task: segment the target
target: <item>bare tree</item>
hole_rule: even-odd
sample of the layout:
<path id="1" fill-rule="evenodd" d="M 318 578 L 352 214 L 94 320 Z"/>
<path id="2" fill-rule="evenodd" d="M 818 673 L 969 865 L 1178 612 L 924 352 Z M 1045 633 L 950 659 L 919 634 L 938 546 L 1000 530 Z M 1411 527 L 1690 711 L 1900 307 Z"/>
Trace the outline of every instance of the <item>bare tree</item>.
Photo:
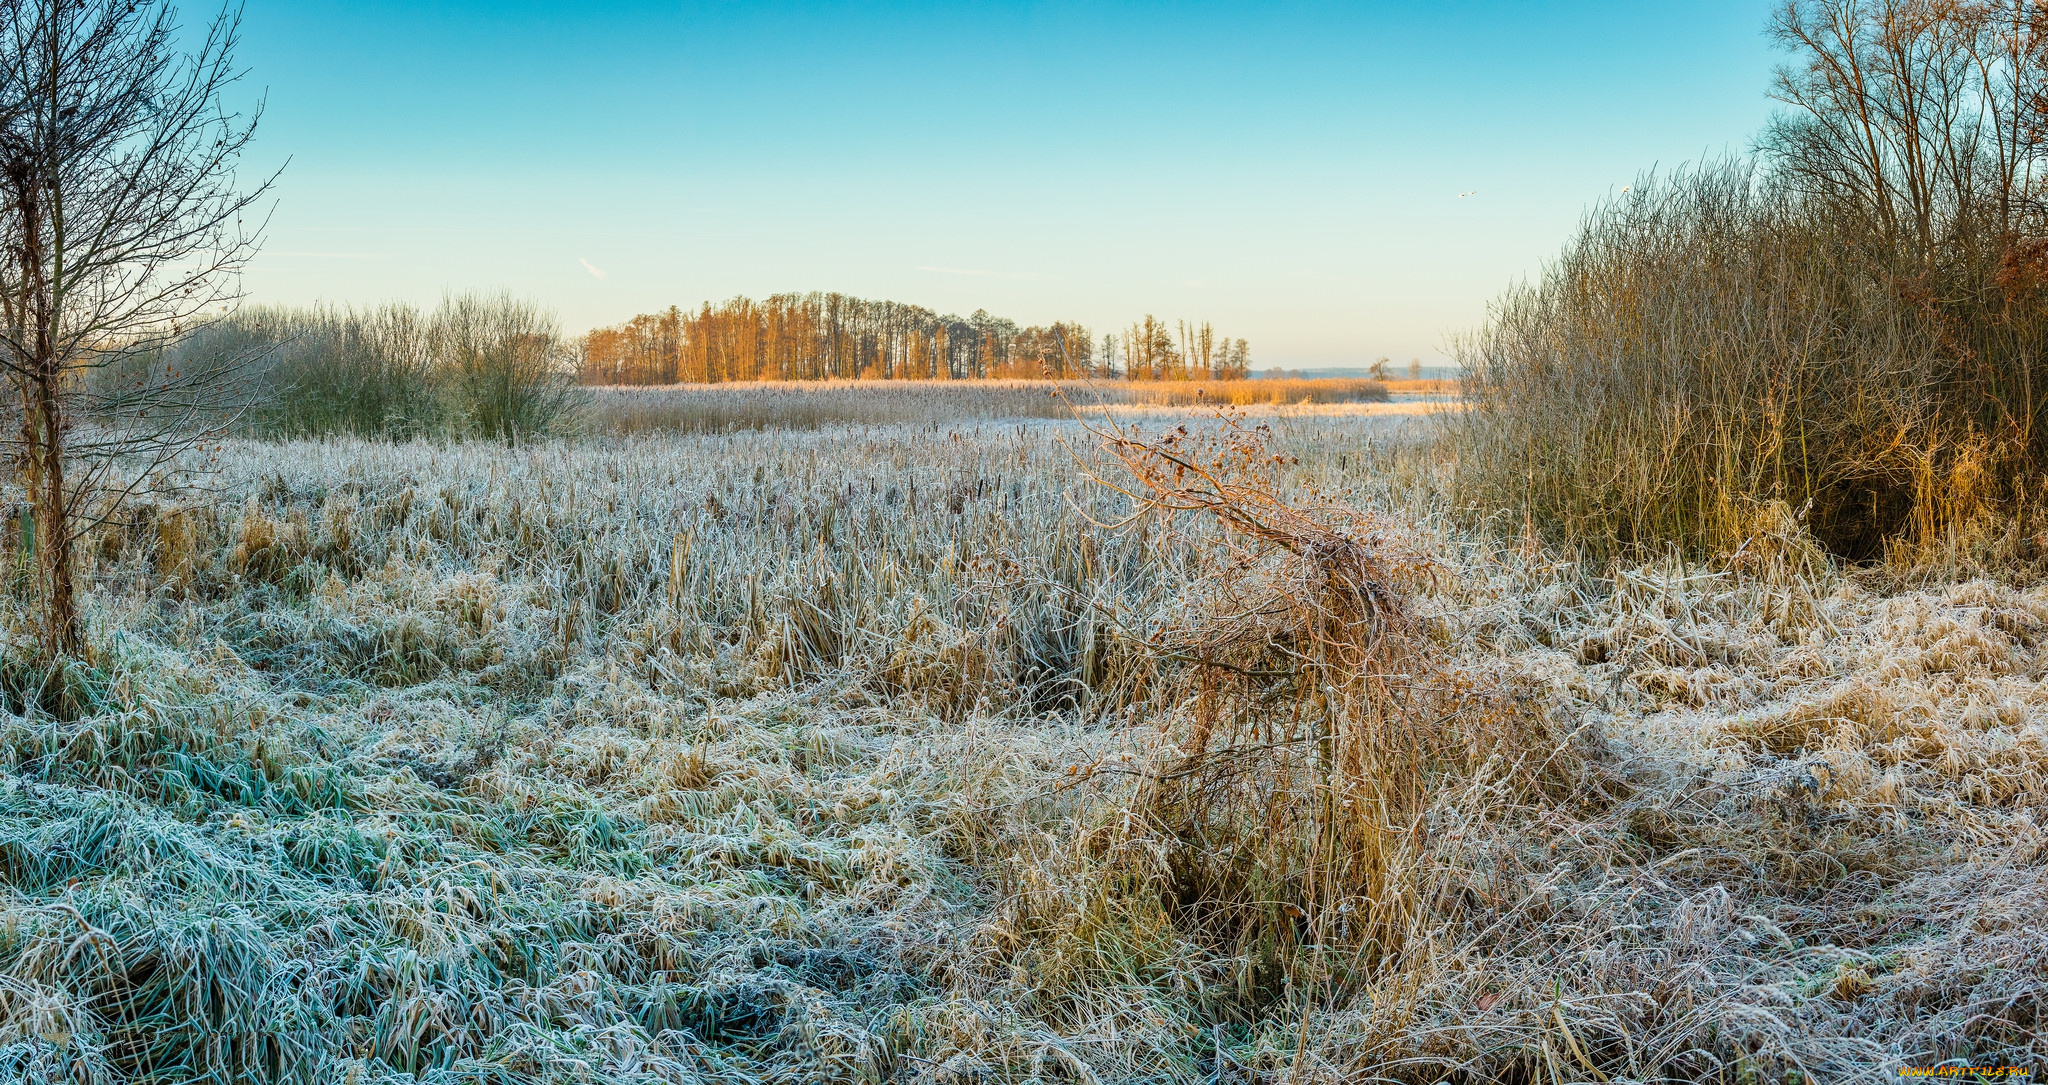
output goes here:
<path id="1" fill-rule="evenodd" d="M 20 434 L 10 442 L 36 517 L 45 652 L 74 654 L 81 645 L 71 567 L 75 543 L 138 491 L 154 485 L 183 452 L 225 426 L 238 359 L 169 350 L 180 337 L 239 297 L 239 271 L 255 251 L 260 225 L 243 220 L 275 176 L 242 187 L 235 166 L 255 129 L 255 112 L 239 116 L 224 100 L 241 73 L 233 64 L 240 12 L 223 8 L 193 51 L 176 48 L 176 13 L 167 0 L 0 0 L 0 364 L 20 395 Z"/>
<path id="2" fill-rule="evenodd" d="M 1777 117 L 1766 141 L 1782 170 L 1806 192 L 1850 214 L 1874 245 L 1910 267 L 1932 267 L 1962 247 L 2002 245 L 2031 225 L 2020 220 L 2030 207 L 2043 153 L 2042 105 L 2048 96 L 2048 11 L 2029 0 L 1785 0 L 1774 17 L 1770 33 L 1795 59 L 1778 71 L 1773 95 L 1793 109 Z"/>

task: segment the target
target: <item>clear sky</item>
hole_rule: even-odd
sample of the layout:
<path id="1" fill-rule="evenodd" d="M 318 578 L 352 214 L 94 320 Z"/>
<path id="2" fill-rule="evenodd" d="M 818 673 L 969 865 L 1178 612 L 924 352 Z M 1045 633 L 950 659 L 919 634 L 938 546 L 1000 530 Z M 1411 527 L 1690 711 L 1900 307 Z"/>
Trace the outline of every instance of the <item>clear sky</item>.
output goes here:
<path id="1" fill-rule="evenodd" d="M 1359 365 L 1381 355 L 1438 364 L 1447 338 L 1481 319 L 1488 299 L 1558 250 L 1587 204 L 1649 168 L 1745 147 L 1772 108 L 1764 93 L 1775 56 L 1763 34 L 1771 0 L 1348 3 L 527 3 L 520 0 L 247 0 L 241 58 L 269 102 L 250 167 L 284 161 L 268 243 L 244 281 L 254 302 L 434 302 L 446 291 L 507 289 L 554 307 L 571 333 L 672 304 L 819 289 L 919 303 L 947 313 L 985 309 L 1027 324 L 1076 319 L 1103 333 L 1144 315 L 1205 320 L 1250 341 L 1257 366 Z M 189 19 L 212 9 L 187 0 Z"/>

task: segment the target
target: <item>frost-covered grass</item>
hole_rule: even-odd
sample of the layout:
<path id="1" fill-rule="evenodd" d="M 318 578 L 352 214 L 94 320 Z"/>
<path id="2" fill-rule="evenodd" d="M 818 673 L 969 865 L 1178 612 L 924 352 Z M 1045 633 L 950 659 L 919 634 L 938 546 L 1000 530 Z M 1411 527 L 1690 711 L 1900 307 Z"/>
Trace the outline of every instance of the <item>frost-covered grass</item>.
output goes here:
<path id="1" fill-rule="evenodd" d="M 213 494 L 95 542 L 91 657 L 51 672 L 29 666 L 17 631 L 0 668 L 0 1079 L 29 1081 L 984 1082 L 1890 1080 L 1901 1063 L 2038 1063 L 2048 930 L 2047 591 L 2008 583 L 1840 574 L 1788 536 L 1719 563 L 1590 570 L 1515 536 L 1476 532 L 1437 495 L 1435 452 L 1350 417 L 1274 417 L 1293 464 L 1274 467 L 1279 496 L 1320 492 L 1385 515 L 1438 572 L 1411 590 L 1428 660 L 1499 684 L 1575 773 L 1569 794 L 1509 797 L 1498 762 L 1430 781 L 1386 876 L 1407 902 L 1401 944 L 1334 967 L 1318 902 L 1273 945 L 1224 941 L 1196 888 L 1229 880 L 1189 866 L 1186 830 L 1149 797 L 1202 717 L 1188 664 L 1167 651 L 1218 618 L 1219 556 L 1209 528 L 1113 527 L 1130 502 L 1086 477 L 1087 436 L 1066 425 L 971 422 L 641 438 L 549 446 L 231 443 Z M 1283 819 L 1262 830 L 1282 852 L 1304 827 Z"/>

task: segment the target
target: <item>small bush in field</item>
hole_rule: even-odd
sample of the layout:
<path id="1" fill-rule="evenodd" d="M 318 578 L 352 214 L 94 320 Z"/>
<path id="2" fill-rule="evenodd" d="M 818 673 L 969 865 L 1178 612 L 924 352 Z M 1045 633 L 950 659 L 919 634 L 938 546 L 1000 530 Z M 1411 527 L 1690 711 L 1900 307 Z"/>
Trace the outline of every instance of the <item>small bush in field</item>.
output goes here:
<path id="1" fill-rule="evenodd" d="M 433 316 L 430 333 L 435 374 L 452 427 L 461 434 L 505 441 L 547 434 L 561 422 L 579 398 L 571 364 L 553 317 L 531 304 L 503 295 L 493 298 L 467 296 L 448 299 Z"/>

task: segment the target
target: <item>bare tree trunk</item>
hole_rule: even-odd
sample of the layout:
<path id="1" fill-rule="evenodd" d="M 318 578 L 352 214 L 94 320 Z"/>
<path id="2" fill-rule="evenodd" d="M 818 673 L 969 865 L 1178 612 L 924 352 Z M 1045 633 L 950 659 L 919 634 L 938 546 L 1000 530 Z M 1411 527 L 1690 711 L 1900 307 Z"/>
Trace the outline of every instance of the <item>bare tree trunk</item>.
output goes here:
<path id="1" fill-rule="evenodd" d="M 72 571 L 73 534 L 67 504 L 64 465 L 64 418 L 56 387 L 60 375 L 52 364 L 38 378 L 35 386 L 37 427 L 35 454 L 42 460 L 38 472 L 40 485 L 33 496 L 39 530 L 45 543 L 42 550 L 46 595 L 42 639 L 45 656 L 77 655 L 80 645 Z"/>
<path id="2" fill-rule="evenodd" d="M 42 191 L 32 168 L 17 171 L 16 183 L 23 225 L 20 254 L 24 294 L 22 311 L 30 323 L 27 405 L 23 429 L 29 470 L 27 481 L 40 543 L 37 554 L 43 601 L 41 647 L 45 658 L 77 653 L 80 645 L 72 571 L 73 542 L 64 469 L 66 420 L 59 385 L 63 377 L 61 360 L 56 355 L 44 262 L 47 247 L 42 228 Z"/>

